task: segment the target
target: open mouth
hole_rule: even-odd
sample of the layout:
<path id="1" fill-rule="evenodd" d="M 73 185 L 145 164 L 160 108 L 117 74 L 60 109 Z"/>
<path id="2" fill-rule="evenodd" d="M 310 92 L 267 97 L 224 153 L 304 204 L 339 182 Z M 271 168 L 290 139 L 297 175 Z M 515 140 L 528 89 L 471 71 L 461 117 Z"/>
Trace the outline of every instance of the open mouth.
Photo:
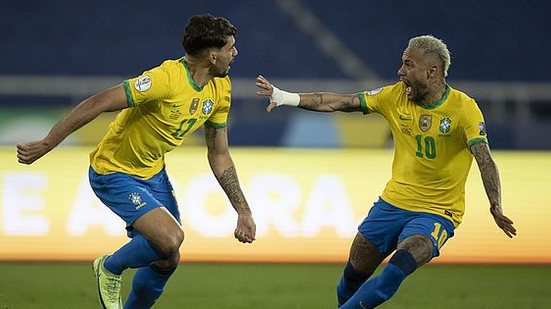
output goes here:
<path id="1" fill-rule="evenodd" d="M 403 80 L 400 80 L 406 85 L 405 92 L 407 96 L 408 96 L 412 95 L 413 91 L 413 89 L 409 84 L 407 81 Z"/>

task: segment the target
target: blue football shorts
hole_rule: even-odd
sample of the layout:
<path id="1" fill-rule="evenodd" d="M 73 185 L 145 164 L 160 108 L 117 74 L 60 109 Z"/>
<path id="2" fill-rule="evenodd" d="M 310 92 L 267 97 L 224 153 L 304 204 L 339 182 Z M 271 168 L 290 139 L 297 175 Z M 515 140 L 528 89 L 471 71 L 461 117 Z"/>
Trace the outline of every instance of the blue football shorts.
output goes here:
<path id="1" fill-rule="evenodd" d="M 387 256 L 397 248 L 397 244 L 407 237 L 418 234 L 421 234 L 429 238 L 433 244 L 433 257 L 438 257 L 440 249 L 448 239 L 454 235 L 454 226 L 452 222 L 444 217 L 434 214 L 404 210 L 394 206 L 379 198 L 370 210 L 368 215 L 358 227 L 359 232 L 369 241 L 379 249 L 379 252 Z"/>
<path id="2" fill-rule="evenodd" d="M 140 217 L 146 213 L 158 207 L 165 207 L 174 217 L 177 221 L 181 223 L 180 216 L 172 185 L 164 168 L 158 173 L 147 180 L 124 173 L 113 173 L 104 175 L 96 173 L 91 166 L 89 169 L 89 181 L 94 192 L 101 201 L 121 218 L 126 222 L 126 228 L 129 237 L 133 237 L 136 233 L 131 225 Z"/>

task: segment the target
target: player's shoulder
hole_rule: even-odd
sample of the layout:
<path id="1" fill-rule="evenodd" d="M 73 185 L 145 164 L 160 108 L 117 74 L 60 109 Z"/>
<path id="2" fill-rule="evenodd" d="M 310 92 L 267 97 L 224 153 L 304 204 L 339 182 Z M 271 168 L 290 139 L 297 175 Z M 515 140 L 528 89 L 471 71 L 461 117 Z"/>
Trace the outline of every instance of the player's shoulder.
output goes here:
<path id="1" fill-rule="evenodd" d="M 162 62 L 158 67 L 169 74 L 182 71 L 182 69 L 184 69 L 181 59 L 167 59 Z"/>
<path id="2" fill-rule="evenodd" d="M 465 92 L 458 89 L 452 87 L 448 85 L 448 86 L 450 90 L 449 97 L 453 100 L 459 101 L 461 104 L 466 105 L 477 105 L 476 101 L 466 93 Z"/>
<path id="3" fill-rule="evenodd" d="M 385 92 L 389 94 L 404 93 L 406 86 L 402 81 L 399 81 L 393 84 L 389 84 L 378 88 L 374 91 L 382 92 Z"/>
<path id="4" fill-rule="evenodd" d="M 361 92 L 359 93 L 363 93 L 366 97 L 379 97 L 387 95 L 391 95 L 399 93 L 403 93 L 405 88 L 404 84 L 401 82 L 396 82 L 398 83 L 387 85 L 381 86 L 373 89 Z"/>
<path id="5" fill-rule="evenodd" d="M 226 77 L 218 77 L 212 78 L 210 82 L 213 83 L 214 87 L 217 89 L 221 90 L 225 89 L 230 90 L 231 88 L 231 80 L 229 76 L 224 76 Z"/>

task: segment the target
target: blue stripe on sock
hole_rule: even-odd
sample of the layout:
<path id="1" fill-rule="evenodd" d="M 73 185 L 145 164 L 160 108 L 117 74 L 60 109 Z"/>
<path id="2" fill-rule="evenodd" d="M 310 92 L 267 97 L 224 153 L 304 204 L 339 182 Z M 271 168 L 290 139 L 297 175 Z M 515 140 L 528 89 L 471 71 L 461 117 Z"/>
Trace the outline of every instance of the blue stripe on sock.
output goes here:
<path id="1" fill-rule="evenodd" d="M 389 261 L 389 263 L 395 265 L 402 270 L 405 276 L 407 276 L 413 272 L 417 267 L 417 263 L 415 259 L 410 252 L 404 249 L 400 249 L 395 252 L 395 253 Z"/>

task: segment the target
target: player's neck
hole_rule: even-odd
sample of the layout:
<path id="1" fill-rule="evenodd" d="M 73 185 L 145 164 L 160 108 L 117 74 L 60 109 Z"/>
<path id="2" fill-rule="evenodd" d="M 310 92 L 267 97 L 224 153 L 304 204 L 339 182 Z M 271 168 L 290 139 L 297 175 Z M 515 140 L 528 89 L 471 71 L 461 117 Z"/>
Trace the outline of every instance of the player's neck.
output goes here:
<path id="1" fill-rule="evenodd" d="M 431 105 L 435 104 L 441 100 L 445 94 L 446 92 L 446 84 L 445 80 L 441 80 L 434 83 L 430 85 L 431 89 L 430 90 L 425 97 L 423 101 L 423 103 L 427 105 Z"/>
<path id="2" fill-rule="evenodd" d="M 204 65 L 202 62 L 192 57 L 184 56 L 184 60 L 189 68 L 191 76 L 196 84 L 200 86 L 205 86 L 212 77 L 209 72 L 209 66 Z"/>

